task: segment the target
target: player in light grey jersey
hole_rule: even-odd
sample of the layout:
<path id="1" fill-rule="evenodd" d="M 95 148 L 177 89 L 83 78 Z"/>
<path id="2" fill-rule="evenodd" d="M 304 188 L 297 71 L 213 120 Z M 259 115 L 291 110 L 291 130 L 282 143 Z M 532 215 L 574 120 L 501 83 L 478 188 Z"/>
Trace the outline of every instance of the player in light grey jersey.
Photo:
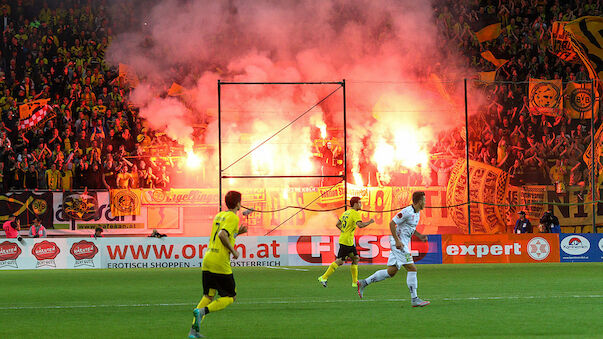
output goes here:
<path id="1" fill-rule="evenodd" d="M 401 210 L 389 223 L 391 233 L 390 240 L 390 245 L 391 249 L 387 265 L 387 269 L 380 270 L 376 272 L 368 278 L 359 280 L 357 284 L 359 297 L 363 298 L 363 291 L 365 287 L 372 283 L 381 281 L 394 276 L 403 265 L 407 271 L 407 283 L 411 296 L 411 305 L 414 307 L 421 307 L 429 305 L 430 301 L 425 301 L 420 299 L 417 294 L 417 269 L 412 258 L 410 245 L 412 234 L 416 235 L 421 241 L 427 241 L 427 236 L 415 231 L 420 219 L 420 212 L 425 206 L 425 193 L 418 191 L 413 193 L 412 198 L 413 204 Z"/>
<path id="2" fill-rule="evenodd" d="M 420 210 L 415 210 L 415 207 L 413 205 L 409 205 L 396 214 L 392 220 L 395 225 L 395 234 L 397 235 L 397 239 L 402 242 L 403 245 L 410 244 L 410 240 L 412 236 L 415 231 L 419 221 L 420 215 Z M 390 242 L 391 248 L 396 247 L 396 237 L 392 234 L 390 237 Z"/>

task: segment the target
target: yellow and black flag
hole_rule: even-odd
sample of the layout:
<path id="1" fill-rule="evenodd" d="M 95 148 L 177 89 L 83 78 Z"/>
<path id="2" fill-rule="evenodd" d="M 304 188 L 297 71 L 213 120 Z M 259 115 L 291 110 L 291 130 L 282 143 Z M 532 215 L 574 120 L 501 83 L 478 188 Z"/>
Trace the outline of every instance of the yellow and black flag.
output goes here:
<path id="1" fill-rule="evenodd" d="M 563 27 L 569 34 L 572 46 L 589 71 L 591 79 L 603 80 L 603 17 L 588 16 L 569 22 Z"/>
<path id="2" fill-rule="evenodd" d="M 69 192 L 63 192 L 63 218 L 67 220 L 81 220 L 88 221 L 98 217 L 100 213 L 98 205 L 97 193 L 85 191 L 81 193 Z"/>
<path id="3" fill-rule="evenodd" d="M 529 109 L 531 114 L 541 115 L 541 114 L 553 116 L 560 116 L 563 112 L 562 80 L 547 80 L 531 78 L 529 80 Z"/>
<path id="4" fill-rule="evenodd" d="M 485 15 L 476 22 L 469 24 L 474 33 L 479 43 L 482 43 L 488 41 L 493 40 L 499 37 L 502 31 L 501 24 L 496 16 L 492 15 Z"/>
<path id="5" fill-rule="evenodd" d="M 483 28 L 477 32 L 475 32 L 476 37 L 479 43 L 496 39 L 501 33 L 501 23 L 496 23 L 487 26 Z"/>
<path id="6" fill-rule="evenodd" d="M 588 146 L 586 150 L 583 154 L 583 159 L 585 163 L 589 169 L 589 174 L 592 170 L 592 166 L 595 165 L 595 169 L 600 169 L 603 167 L 601 161 L 602 157 L 598 155 L 603 154 L 603 145 L 602 141 L 603 133 L 603 125 L 600 125 L 594 137 L 594 148 L 595 146 L 594 155 L 595 153 L 594 164 L 593 159 L 591 156 L 593 153 L 592 149 L 593 145 L 592 143 Z M 597 200 L 600 198 L 599 194 L 599 190 L 595 190 L 595 199 L 592 200 Z M 592 193 L 588 192 L 591 196 L 592 198 Z"/>
<path id="7" fill-rule="evenodd" d="M 573 119 L 590 119 L 593 111 L 598 112 L 599 108 L 598 101 L 593 99 L 593 95 L 596 99 L 596 94 L 592 89 L 591 83 L 586 83 L 568 82 L 565 87 L 563 92 L 564 102 L 564 109 L 566 116 L 567 116 Z M 594 109 L 593 106 L 593 101 L 594 103 Z"/>
<path id="8" fill-rule="evenodd" d="M 31 117 L 34 112 L 37 108 L 45 106 L 48 103 L 49 99 L 40 99 L 38 100 L 32 101 L 19 105 L 20 119 L 21 120 L 27 119 L 27 118 Z"/>
<path id="9" fill-rule="evenodd" d="M 572 47 L 570 38 L 569 33 L 564 29 L 565 25 L 569 22 L 563 21 L 559 21 L 557 22 L 553 22 L 551 30 L 551 46 L 550 51 L 566 62 L 570 62 L 576 64 L 580 64 L 581 60 L 580 59 Z"/>
<path id="10" fill-rule="evenodd" d="M 183 95 L 186 91 L 186 89 L 182 86 L 175 82 L 174 81 L 168 91 L 167 95 L 170 96 L 179 96 Z"/>
<path id="11" fill-rule="evenodd" d="M 496 70 L 494 71 L 482 72 L 478 72 L 479 80 L 481 82 L 487 85 L 493 83 L 495 80 L 496 75 L 497 71 Z"/>
<path id="12" fill-rule="evenodd" d="M 496 66 L 497 69 L 501 67 L 508 62 L 508 59 L 506 59 L 499 57 L 498 58 L 494 56 L 494 54 L 490 51 L 485 51 L 481 53 L 481 56 L 485 59 L 489 61 Z"/>
<path id="13" fill-rule="evenodd" d="M 117 216 L 140 215 L 141 207 L 141 197 L 142 191 L 139 189 L 110 189 L 111 215 Z"/>
<path id="14" fill-rule="evenodd" d="M 40 126 L 44 126 L 45 123 L 56 116 L 53 107 L 47 104 L 42 105 L 44 106 L 35 106 L 31 111 L 27 112 L 27 118 L 21 119 L 19 121 L 18 130 L 28 130 Z M 49 99 L 44 99 L 46 103 Z"/>
<path id="15" fill-rule="evenodd" d="M 479 80 L 484 83 L 491 83 L 495 81 L 496 71 L 508 62 L 508 58 L 505 52 L 497 46 L 498 44 L 496 40 L 503 32 L 503 30 L 499 19 L 494 15 L 488 14 L 484 14 L 476 21 L 469 24 L 475 35 L 479 43 L 482 51 L 481 56 L 486 60 L 492 63 L 497 68 L 493 71 L 489 72 L 479 72 Z"/>

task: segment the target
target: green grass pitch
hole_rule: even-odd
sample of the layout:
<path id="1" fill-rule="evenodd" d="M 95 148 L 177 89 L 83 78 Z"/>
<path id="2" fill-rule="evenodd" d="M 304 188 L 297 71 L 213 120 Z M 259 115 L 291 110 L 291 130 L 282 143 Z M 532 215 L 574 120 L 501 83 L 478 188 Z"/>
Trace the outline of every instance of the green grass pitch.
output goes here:
<path id="1" fill-rule="evenodd" d="M 603 337 L 603 263 L 578 264 L 419 265 L 419 296 L 432 301 L 432 305 L 422 308 L 411 308 L 404 271 L 393 278 L 367 287 L 364 300 L 360 300 L 352 287 L 348 264 L 341 267 L 330 277 L 328 289 L 321 287 L 316 280 L 326 267 L 299 267 L 294 270 L 262 268 L 234 268 L 238 297 L 235 303 L 223 311 L 208 315 L 202 326 L 202 333 L 211 338 L 304 338 L 497 337 L 572 337 L 576 338 Z M 125 269 L 121 270 L 66 270 L 0 271 L 2 290 L 0 301 L 0 338 L 186 338 L 190 327 L 192 311 L 202 294 L 200 269 Z M 360 266 L 359 275 L 363 278 L 384 266 Z"/>

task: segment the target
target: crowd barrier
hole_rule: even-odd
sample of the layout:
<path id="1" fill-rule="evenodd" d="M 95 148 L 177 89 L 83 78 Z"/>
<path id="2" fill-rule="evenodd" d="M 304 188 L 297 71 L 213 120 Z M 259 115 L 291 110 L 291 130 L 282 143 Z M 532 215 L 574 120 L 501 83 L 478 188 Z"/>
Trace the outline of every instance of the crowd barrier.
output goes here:
<path id="1" fill-rule="evenodd" d="M 0 269 L 87 269 L 200 267 L 208 244 L 209 237 L 120 238 L 49 238 L 25 239 L 20 242 L 15 239 L 3 239 L 0 243 Z M 595 262 L 603 262 L 603 234 L 562 234 L 506 235 L 430 235 L 426 243 L 414 238 L 411 245 L 414 261 L 418 264 L 485 263 Z M 327 265 L 333 261 L 338 250 L 338 236 L 278 236 L 270 237 L 242 236 L 237 239 L 236 249 L 240 254 L 240 258 L 231 262 L 232 267 L 292 266 Z M 378 236 L 364 235 L 356 238 L 361 264 L 385 265 L 390 254 L 389 236 Z"/>
<path id="2" fill-rule="evenodd" d="M 218 210 L 217 189 L 175 189 L 166 191 L 153 189 L 123 190 L 83 192 L 16 192 L 0 194 L 0 221 L 4 221 L 11 215 L 18 215 L 24 235 L 36 216 L 48 230 L 48 236 L 88 236 L 97 227 L 102 227 L 109 235 L 132 236 L 148 235 L 155 229 L 170 236 L 194 237 L 209 235 L 213 218 Z M 531 204 L 527 206 L 501 207 L 472 204 L 471 213 L 479 213 L 472 220 L 471 233 L 467 228 L 466 207 L 461 206 L 446 208 L 427 208 L 423 211 L 417 230 L 425 234 L 492 234 L 511 233 L 519 210 L 525 210 L 534 226 L 545 211 L 552 206 L 564 232 L 592 233 L 593 211 L 591 205 L 584 205 L 579 198 L 583 192 L 576 188 L 569 189 L 563 194 L 557 194 L 552 186 L 527 186 L 522 188 L 511 187 L 505 192 L 508 204 Z M 323 187 L 303 188 L 289 188 L 285 191 L 271 188 L 243 190 L 244 205 L 259 211 L 277 211 L 273 213 L 252 213 L 244 218 L 243 222 L 249 226 L 250 236 L 272 235 L 277 236 L 301 235 L 308 236 L 319 234 L 335 236 L 340 231 L 334 226 L 343 211 L 343 186 L 339 186 L 330 196 L 320 196 Z M 367 228 L 358 230 L 356 235 L 389 235 L 389 220 L 402 208 L 408 205 L 413 191 L 424 190 L 428 207 L 446 206 L 460 201 L 454 190 L 444 187 L 363 187 L 348 185 L 348 197 L 360 195 L 364 211 L 360 212 L 363 220 L 375 219 L 375 223 Z M 603 203 L 597 203 L 595 213 L 596 224 L 603 225 Z M 294 208 L 281 210 L 288 206 L 303 206 L 322 211 L 300 210 Z"/>

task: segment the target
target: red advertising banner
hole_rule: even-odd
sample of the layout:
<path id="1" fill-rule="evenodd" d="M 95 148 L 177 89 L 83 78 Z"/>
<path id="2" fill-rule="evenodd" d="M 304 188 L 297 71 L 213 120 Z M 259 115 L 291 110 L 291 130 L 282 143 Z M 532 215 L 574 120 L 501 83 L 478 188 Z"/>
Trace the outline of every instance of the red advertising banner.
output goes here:
<path id="1" fill-rule="evenodd" d="M 5 241 L 0 244 L 0 268 L 9 267 L 15 268 L 19 268 L 17 262 L 18 257 L 21 255 L 22 251 L 20 247 L 14 242 L 9 241 Z"/>
<path id="2" fill-rule="evenodd" d="M 75 260 L 74 267 L 85 266 L 91 267 L 95 267 L 94 262 L 94 258 L 99 251 L 97 246 L 93 242 L 85 240 L 81 240 L 81 241 L 73 243 L 70 249 L 70 253 Z"/>
<path id="3" fill-rule="evenodd" d="M 338 240 L 339 236 L 290 236 L 288 240 L 289 262 L 289 266 L 320 265 L 327 265 L 334 261 L 339 248 Z M 360 264 L 374 264 L 385 265 L 388 260 L 390 252 L 389 235 L 364 235 L 355 237 L 356 242 L 356 246 L 360 260 Z M 428 242 L 423 242 L 414 236 L 411 241 L 411 252 L 415 263 L 428 264 L 441 264 L 441 258 L 440 235 L 428 235 Z"/>
<path id="4" fill-rule="evenodd" d="M 41 242 L 35 243 L 32 248 L 31 253 L 37 260 L 36 268 L 46 266 L 56 268 L 56 263 L 55 259 L 61 251 L 59 247 L 56 242 L 51 242 L 44 240 Z"/>
<path id="5" fill-rule="evenodd" d="M 444 264 L 467 263 L 523 263 L 546 262 L 560 262 L 559 247 L 559 239 L 557 234 L 501 234 L 499 235 L 442 235 L 442 251 Z"/>

